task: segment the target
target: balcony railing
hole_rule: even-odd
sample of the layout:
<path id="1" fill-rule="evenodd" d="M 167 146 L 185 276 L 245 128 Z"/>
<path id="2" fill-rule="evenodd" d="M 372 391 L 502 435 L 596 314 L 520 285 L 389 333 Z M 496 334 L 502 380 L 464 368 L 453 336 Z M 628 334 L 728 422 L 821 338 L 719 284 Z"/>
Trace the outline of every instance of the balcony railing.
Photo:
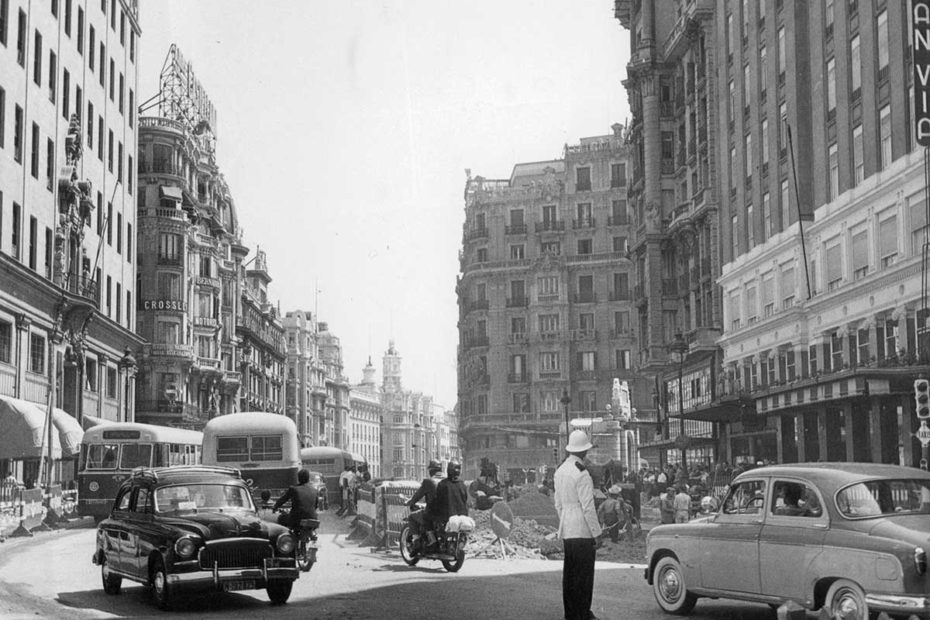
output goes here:
<path id="1" fill-rule="evenodd" d="M 508 344 L 522 344 L 527 343 L 528 337 L 526 332 L 519 332 L 515 333 L 508 334 Z"/>
<path id="2" fill-rule="evenodd" d="M 151 356 L 166 357 L 177 357 L 193 360 L 193 346 L 189 344 L 176 344 L 154 343 L 144 345 L 143 350 L 148 352 Z"/>
<path id="3" fill-rule="evenodd" d="M 597 330 L 589 328 L 583 329 L 576 329 L 571 331 L 571 336 L 572 340 L 596 340 L 597 336 Z"/>
<path id="4" fill-rule="evenodd" d="M 608 221 L 607 219 L 608 226 L 614 226 L 629 225 L 629 218 L 626 216 L 608 216 Z"/>
<path id="5" fill-rule="evenodd" d="M 513 224 L 505 226 L 505 234 L 510 235 L 515 235 L 526 234 L 527 230 L 527 226 L 524 224 Z"/>
<path id="6" fill-rule="evenodd" d="M 631 298 L 629 289 L 618 290 L 613 290 L 609 291 L 609 301 L 627 301 Z"/>
<path id="7" fill-rule="evenodd" d="M 466 339 L 466 347 L 478 347 L 489 346 L 489 340 L 488 336 L 472 336 Z"/>
<path id="8" fill-rule="evenodd" d="M 71 274 L 66 283 L 65 289 L 71 293 L 95 302 L 95 304 L 99 303 L 99 288 L 96 281 L 88 275 L 81 275 Z"/>
<path id="9" fill-rule="evenodd" d="M 573 222 L 573 229 L 581 229 L 594 228 L 596 223 L 595 218 L 591 217 L 582 217 L 584 218 L 574 219 Z"/>
<path id="10" fill-rule="evenodd" d="M 551 221 L 535 222 L 535 232 L 554 231 L 564 231 L 565 224 L 563 220 L 549 220 Z"/>
<path id="11" fill-rule="evenodd" d="M 632 332 L 629 328 L 623 329 L 615 329 L 610 329 L 610 338 L 614 339 L 621 338 L 626 338 L 631 336 Z"/>
<path id="12" fill-rule="evenodd" d="M 470 312 L 480 310 L 489 310 L 489 300 L 485 299 L 481 300 L 476 300 L 468 302 L 465 307 L 466 312 Z"/>
<path id="13" fill-rule="evenodd" d="M 465 234 L 466 240 L 471 240 L 488 237 L 488 230 L 486 227 L 469 230 Z"/>
<path id="14" fill-rule="evenodd" d="M 575 303 L 596 303 L 596 295 L 592 292 L 587 292 L 585 293 L 577 293 L 573 295 L 572 300 Z"/>
<path id="15" fill-rule="evenodd" d="M 527 307 L 529 304 L 529 299 L 526 295 L 522 297 L 506 298 L 506 307 L 510 308 L 514 308 Z"/>
<path id="16" fill-rule="evenodd" d="M 578 370 L 573 372 L 573 376 L 576 380 L 583 381 L 592 381 L 597 379 L 597 372 L 594 370 Z"/>
<path id="17" fill-rule="evenodd" d="M 528 375 L 525 373 L 509 373 L 507 377 L 508 383 L 526 383 L 528 380 Z"/>

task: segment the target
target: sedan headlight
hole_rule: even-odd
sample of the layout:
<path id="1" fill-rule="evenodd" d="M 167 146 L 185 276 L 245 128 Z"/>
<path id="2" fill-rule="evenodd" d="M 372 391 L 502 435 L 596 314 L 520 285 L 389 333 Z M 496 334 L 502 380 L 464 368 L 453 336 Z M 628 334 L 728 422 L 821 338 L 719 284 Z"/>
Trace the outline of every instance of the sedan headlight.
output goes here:
<path id="1" fill-rule="evenodd" d="M 183 537 L 175 542 L 174 548 L 177 555 L 182 559 L 190 559 L 196 553 L 197 547 L 196 543 L 190 537 Z"/>
<path id="2" fill-rule="evenodd" d="M 914 560 L 917 574 L 924 574 L 927 570 L 927 555 L 924 549 L 920 547 L 916 547 L 914 551 Z"/>
<path id="3" fill-rule="evenodd" d="M 293 537 L 289 534 L 282 534 L 277 538 L 276 547 L 279 554 L 284 555 L 290 555 L 293 551 L 295 547 L 295 542 Z"/>

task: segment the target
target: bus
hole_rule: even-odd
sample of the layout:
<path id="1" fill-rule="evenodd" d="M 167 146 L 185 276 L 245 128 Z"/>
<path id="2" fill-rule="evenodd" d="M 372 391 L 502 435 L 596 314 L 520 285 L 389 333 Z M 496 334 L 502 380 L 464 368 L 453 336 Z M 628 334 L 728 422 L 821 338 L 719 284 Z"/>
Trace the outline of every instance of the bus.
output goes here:
<path id="1" fill-rule="evenodd" d="M 300 456 L 303 467 L 310 471 L 318 472 L 324 476 L 327 490 L 327 498 L 329 505 L 337 505 L 342 506 L 342 494 L 339 484 L 340 476 L 347 466 L 356 465 L 356 457 L 351 453 L 336 447 L 324 446 L 319 446 L 300 449 Z"/>
<path id="2" fill-rule="evenodd" d="M 203 430 L 203 464 L 239 468 L 243 479 L 250 485 L 255 500 L 260 500 L 261 491 L 269 490 L 273 499 L 279 497 L 288 487 L 297 483 L 297 473 L 301 466 L 299 440 L 295 423 L 284 415 L 266 412 L 242 412 L 218 416 L 208 421 Z"/>
<path id="3" fill-rule="evenodd" d="M 203 434 L 197 431 L 164 426 L 125 422 L 101 424 L 87 429 L 83 434 L 78 474 L 78 513 L 99 520 L 107 516 L 120 484 L 129 476 L 134 468 L 200 464 Z"/>

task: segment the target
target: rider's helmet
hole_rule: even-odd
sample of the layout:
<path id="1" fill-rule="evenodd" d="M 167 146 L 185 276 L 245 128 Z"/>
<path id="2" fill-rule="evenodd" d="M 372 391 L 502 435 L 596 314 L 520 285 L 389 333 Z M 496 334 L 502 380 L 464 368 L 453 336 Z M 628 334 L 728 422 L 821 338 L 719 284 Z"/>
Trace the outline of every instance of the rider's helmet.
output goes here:
<path id="1" fill-rule="evenodd" d="M 310 476 L 309 471 L 305 469 L 301 469 L 298 473 L 297 478 L 299 484 L 304 484 L 310 481 Z"/>
<path id="2" fill-rule="evenodd" d="M 441 470 L 442 467 L 439 461 L 435 460 L 430 460 L 428 466 L 428 470 L 431 475 Z"/>
<path id="3" fill-rule="evenodd" d="M 461 464 L 457 461 L 450 461 L 447 466 L 447 478 L 451 480 L 458 480 L 461 474 Z"/>

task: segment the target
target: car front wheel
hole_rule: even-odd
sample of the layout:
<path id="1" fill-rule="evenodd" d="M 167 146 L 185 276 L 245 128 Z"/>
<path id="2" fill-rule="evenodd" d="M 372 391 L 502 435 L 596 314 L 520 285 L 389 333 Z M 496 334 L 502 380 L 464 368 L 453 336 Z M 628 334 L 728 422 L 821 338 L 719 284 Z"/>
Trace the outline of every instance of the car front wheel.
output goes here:
<path id="1" fill-rule="evenodd" d="M 863 591 L 856 583 L 844 579 L 839 579 L 833 583 L 828 591 L 824 605 L 829 608 L 834 617 L 838 617 L 847 620 L 868 620 L 869 612 Z"/>
<path id="2" fill-rule="evenodd" d="M 658 561 L 654 569 L 653 582 L 654 597 L 661 608 L 668 613 L 678 615 L 686 615 L 690 613 L 696 604 L 697 598 L 693 593 L 688 592 L 680 563 L 674 557 L 666 556 Z"/>
<path id="3" fill-rule="evenodd" d="M 101 560 L 101 575 L 104 592 L 110 595 L 115 595 L 120 593 L 121 589 L 122 577 L 111 572 L 109 562 L 104 555 Z"/>
<path id="4" fill-rule="evenodd" d="M 172 601 L 164 561 L 159 558 L 152 565 L 150 571 L 150 580 L 153 597 L 158 607 L 163 610 L 170 610 Z"/>

